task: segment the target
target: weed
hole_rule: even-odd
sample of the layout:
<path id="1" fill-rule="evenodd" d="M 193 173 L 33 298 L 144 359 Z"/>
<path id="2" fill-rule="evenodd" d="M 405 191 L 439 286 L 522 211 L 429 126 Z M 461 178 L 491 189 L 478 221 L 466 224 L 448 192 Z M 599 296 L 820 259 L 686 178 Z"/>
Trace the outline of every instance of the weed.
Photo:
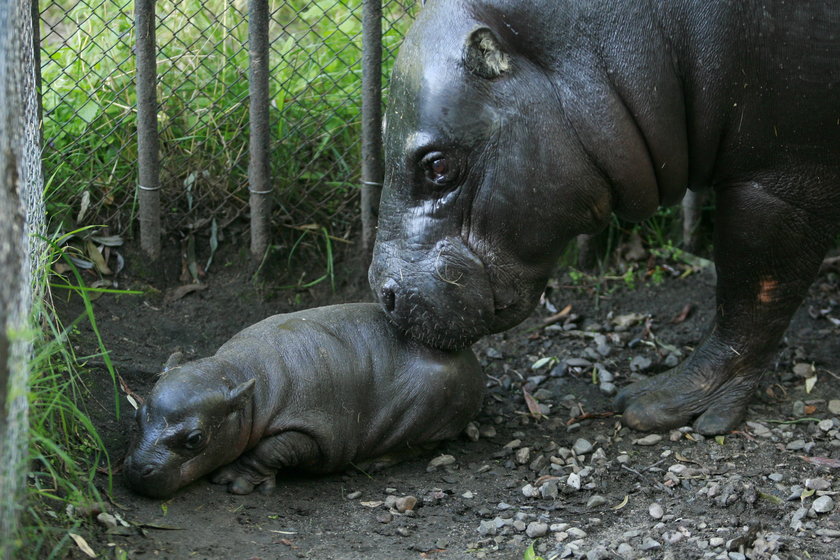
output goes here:
<path id="1" fill-rule="evenodd" d="M 34 315 L 40 328 L 31 333 L 35 340 L 33 357 L 29 366 L 29 448 L 28 503 L 20 533 L 14 541 L 20 546 L 25 543 L 28 557 L 61 558 L 70 540 L 69 533 L 75 531 L 82 521 L 71 513 L 78 508 L 88 510 L 103 502 L 94 480 L 98 469 L 107 474 L 107 492 L 111 489 L 110 461 L 104 445 L 83 404 L 86 396 L 83 361 L 99 356 L 104 362 L 114 385 L 114 396 L 117 407 L 116 375 L 96 324 L 89 293 L 102 291 L 85 287 L 81 276 L 62 245 L 64 240 L 81 231 L 47 240 L 48 256 L 35 281 L 41 285 L 69 291 L 84 302 L 84 314 L 64 326 L 53 307 L 51 293 L 35 304 Z M 94 356 L 77 356 L 69 338 L 81 322 L 88 320 L 96 336 L 99 352 Z M 59 260 L 71 268 L 73 282 L 49 272 Z"/>

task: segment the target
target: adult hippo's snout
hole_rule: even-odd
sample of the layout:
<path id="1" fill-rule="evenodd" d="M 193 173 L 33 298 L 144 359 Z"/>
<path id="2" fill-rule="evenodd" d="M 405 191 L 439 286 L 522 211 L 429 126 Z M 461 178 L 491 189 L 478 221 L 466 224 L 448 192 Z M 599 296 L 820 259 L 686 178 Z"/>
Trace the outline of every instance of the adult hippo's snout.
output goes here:
<path id="1" fill-rule="evenodd" d="M 523 282 L 520 275 L 505 275 L 504 270 L 493 266 L 491 257 L 488 265 L 459 238 L 448 237 L 427 248 L 405 248 L 405 243 L 378 241 L 369 273 L 369 280 L 379 302 L 392 322 L 408 336 L 430 346 L 446 350 L 465 348 L 486 334 L 506 329 L 522 320 L 519 302 L 533 300 L 540 293 L 521 293 L 522 289 L 533 284 Z"/>
<path id="2" fill-rule="evenodd" d="M 400 243 L 379 243 L 369 275 L 372 288 L 391 321 L 407 335 L 431 346 L 443 349 L 460 349 L 468 346 L 486 333 L 482 327 L 494 316 L 494 300 L 482 261 L 458 238 L 445 238 L 430 248 L 405 250 Z"/>

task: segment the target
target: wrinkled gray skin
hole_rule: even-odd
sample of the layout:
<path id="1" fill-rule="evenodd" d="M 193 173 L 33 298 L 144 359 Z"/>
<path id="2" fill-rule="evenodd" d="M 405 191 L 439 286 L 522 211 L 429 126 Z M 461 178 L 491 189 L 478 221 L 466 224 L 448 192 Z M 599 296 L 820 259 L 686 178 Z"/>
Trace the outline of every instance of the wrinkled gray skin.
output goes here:
<path id="1" fill-rule="evenodd" d="M 404 338 L 391 325 L 376 304 L 346 304 L 319 308 L 270 317 L 238 333 L 212 356 L 165 371 L 136 415 L 139 432 L 127 455 L 124 467 L 127 484 L 135 491 L 153 497 L 165 497 L 202 476 L 214 472 L 212 482 L 228 485 L 229 492 L 246 495 L 259 485 L 267 491 L 275 485 L 275 473 L 281 468 L 294 467 L 313 472 L 330 472 L 352 463 L 410 446 L 457 436 L 480 408 L 484 390 L 483 376 L 472 350 L 452 352 L 431 349 Z"/>
<path id="2" fill-rule="evenodd" d="M 660 205 L 676 204 L 689 189 L 714 188 L 716 196 L 717 315 L 704 341 L 685 362 L 672 371 L 625 389 L 616 400 L 627 425 L 642 430 L 659 430 L 691 423 L 703 434 L 721 433 L 739 425 L 752 392 L 838 230 L 840 187 L 840 5 L 836 2 L 685 1 L 429 0 L 403 44 L 392 76 L 385 130 L 386 174 L 370 282 L 391 320 L 409 335 L 439 348 L 463 348 L 485 334 L 502 331 L 522 321 L 534 307 L 565 244 L 577 234 L 603 230 L 612 212 L 629 221 L 650 217 Z"/>

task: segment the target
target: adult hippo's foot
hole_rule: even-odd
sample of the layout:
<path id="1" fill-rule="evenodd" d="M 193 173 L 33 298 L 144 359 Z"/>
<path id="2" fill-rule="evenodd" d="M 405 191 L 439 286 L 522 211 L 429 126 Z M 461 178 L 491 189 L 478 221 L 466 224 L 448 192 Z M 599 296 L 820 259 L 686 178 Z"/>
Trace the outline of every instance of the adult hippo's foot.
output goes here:
<path id="1" fill-rule="evenodd" d="M 630 427 L 642 431 L 659 431 L 687 425 L 694 421 L 694 430 L 705 435 L 721 434 L 736 428 L 745 415 L 746 407 L 761 376 L 760 371 L 753 370 L 732 372 L 740 360 L 731 348 L 724 347 L 720 341 L 710 339 L 684 362 L 674 369 L 624 388 L 617 396 L 615 402 L 617 409 L 623 412 L 623 422 Z"/>
<path id="2" fill-rule="evenodd" d="M 754 182 L 722 188 L 718 192 L 716 213 L 715 258 L 718 273 L 716 318 L 711 333 L 688 359 L 675 369 L 624 389 L 616 400 L 617 408 L 623 412 L 623 423 L 638 430 L 663 430 L 683 426 L 695 419 L 694 428 L 702 434 L 718 434 L 732 430 L 742 421 L 748 403 L 764 369 L 776 352 L 778 342 L 817 272 L 826 248 L 838 227 L 815 209 L 805 209 L 786 202 L 788 184 L 779 178 L 764 185 Z M 749 223 L 738 218 L 746 209 L 761 209 Z M 775 193 L 786 193 L 784 198 Z"/>

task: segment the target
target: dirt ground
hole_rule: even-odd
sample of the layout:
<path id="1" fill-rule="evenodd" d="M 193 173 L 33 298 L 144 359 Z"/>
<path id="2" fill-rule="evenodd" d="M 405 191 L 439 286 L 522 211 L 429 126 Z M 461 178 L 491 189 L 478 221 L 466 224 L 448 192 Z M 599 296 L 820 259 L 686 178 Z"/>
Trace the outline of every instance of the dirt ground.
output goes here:
<path id="1" fill-rule="evenodd" d="M 704 438 L 685 429 L 662 434 L 660 441 L 622 427 L 617 416 L 596 417 L 612 410 L 609 394 L 637 377 L 661 372 L 698 344 L 714 310 L 713 270 L 673 261 L 660 283 L 580 280 L 559 272 L 541 305 L 524 324 L 506 333 L 489 337 L 474 345 L 487 377 L 488 397 L 469 435 L 443 444 L 434 452 L 376 473 L 353 468 L 329 476 L 311 477 L 288 472 L 270 495 L 235 496 L 203 479 L 164 502 L 131 494 L 116 475 L 110 511 L 126 522 L 113 529 L 90 518 L 84 536 L 99 557 L 143 559 L 412 559 L 523 558 L 530 544 L 544 558 L 792 558 L 831 559 L 840 557 L 840 469 L 840 356 L 838 275 L 825 270 L 794 319 L 766 381 L 749 410 L 748 424 L 723 438 Z M 179 349 L 189 358 L 209 355 L 235 332 L 271 314 L 365 297 L 363 288 L 298 293 L 273 289 L 270 282 L 257 288 L 250 280 L 243 253 L 220 251 L 201 291 L 177 292 L 181 263 L 176 252 L 165 257 L 158 268 L 142 271 L 142 258 L 129 252 L 120 287 L 144 291 L 144 296 L 101 296 L 95 303 L 97 322 L 119 373 L 131 390 L 146 396 L 168 355 Z M 122 417 L 114 420 L 111 384 L 103 368 L 95 367 L 90 406 L 118 470 L 133 428 L 131 406 L 122 395 Z M 94 351 L 91 329 L 82 326 L 76 340 L 80 354 Z M 395 509 L 393 497 L 416 496 L 417 507 L 404 513 Z M 524 390 L 533 397 L 545 416 L 536 420 L 525 401 Z M 545 319 L 570 305 L 570 315 L 544 327 Z M 71 301 L 63 312 L 72 319 L 80 308 Z M 69 557 L 86 557 L 75 547 Z"/>

